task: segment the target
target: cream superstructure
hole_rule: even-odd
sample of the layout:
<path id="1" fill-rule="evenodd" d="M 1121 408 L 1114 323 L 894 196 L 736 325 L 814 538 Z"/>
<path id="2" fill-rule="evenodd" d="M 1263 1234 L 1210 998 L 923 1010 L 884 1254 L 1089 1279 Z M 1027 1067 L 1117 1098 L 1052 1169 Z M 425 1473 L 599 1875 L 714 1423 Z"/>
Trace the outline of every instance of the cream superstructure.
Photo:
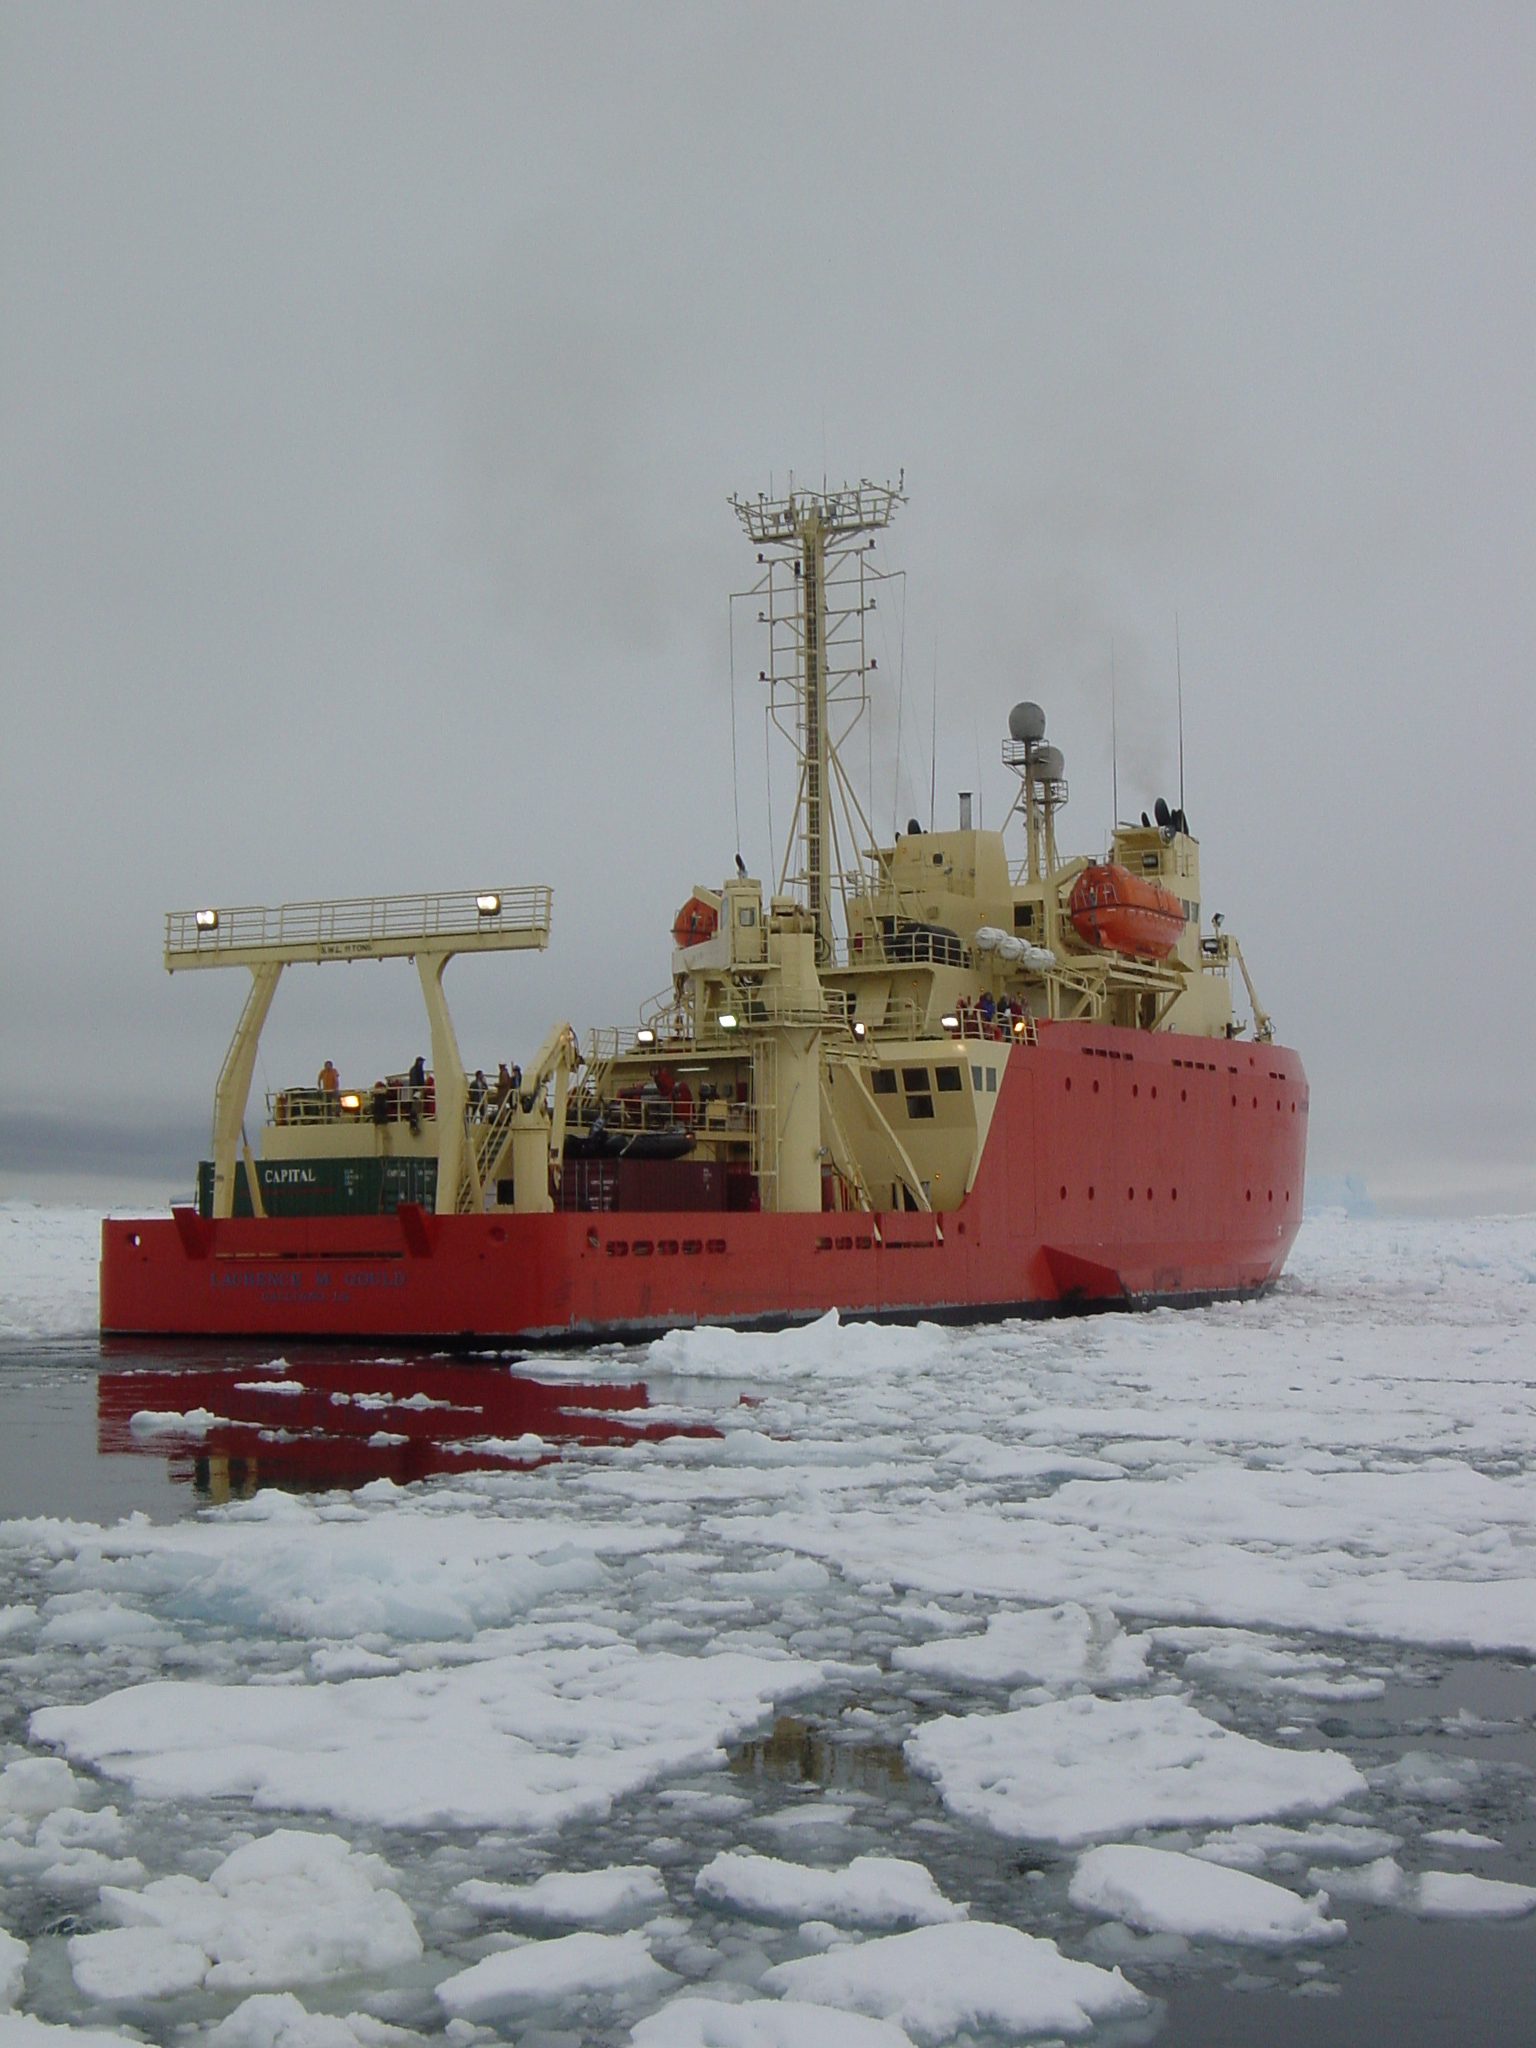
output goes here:
<path id="1" fill-rule="evenodd" d="M 1100 950 L 1078 935 L 1069 901 L 1086 860 L 1060 857 L 1056 830 L 1068 795 L 1064 764 L 1037 705 L 1015 706 L 1002 759 L 1018 778 L 1017 798 L 1002 831 L 960 826 L 877 839 L 843 760 L 849 736 L 868 708 L 865 623 L 880 593 L 869 550 L 902 501 L 899 484 L 737 504 L 763 573 L 755 590 L 767 631 L 769 711 L 795 746 L 799 784 L 782 870 L 771 887 L 743 872 L 692 893 L 714 931 L 672 954 L 670 983 L 631 1030 L 593 1033 L 583 1053 L 569 1025 L 556 1025 L 515 1083 L 482 1095 L 465 1072 L 443 991 L 443 970 L 455 953 L 546 946 L 551 893 L 543 888 L 175 914 L 167 922 L 166 967 L 246 966 L 253 984 L 218 1082 L 213 1133 L 213 1214 L 231 1214 L 240 1155 L 258 1214 L 261 1175 L 242 1133 L 258 1037 L 285 965 L 392 956 L 415 960 L 431 1027 L 431 1087 L 398 1075 L 368 1091 L 297 1089 L 280 1096 L 259 1141 L 263 1172 L 321 1161 L 431 1161 L 438 1212 L 568 1207 L 576 1175 L 596 1185 L 605 1161 L 681 1160 L 722 1173 L 745 1204 L 770 1211 L 953 1209 L 970 1188 L 981 1158 L 1009 1045 L 1059 1021 L 1084 1020 L 1219 1039 L 1236 1035 L 1227 969 L 1235 958 L 1247 984 L 1258 1038 L 1271 1032 L 1234 940 L 1202 915 L 1199 848 L 1177 812 L 1168 824 L 1116 824 L 1106 858 L 1177 898 L 1186 923 L 1166 959 Z"/>

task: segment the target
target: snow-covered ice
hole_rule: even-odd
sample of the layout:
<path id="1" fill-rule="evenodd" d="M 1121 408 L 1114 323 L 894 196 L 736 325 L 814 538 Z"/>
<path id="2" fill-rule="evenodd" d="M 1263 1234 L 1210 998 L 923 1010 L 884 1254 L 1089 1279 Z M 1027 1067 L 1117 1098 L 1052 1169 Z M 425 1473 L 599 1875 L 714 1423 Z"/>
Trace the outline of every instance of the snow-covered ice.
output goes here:
<path id="1" fill-rule="evenodd" d="M 1281 1750 L 1225 1728 L 1174 1695 L 1111 1701 L 1083 1695 L 999 1713 L 942 1716 L 922 1726 L 907 1742 L 913 1767 L 934 1779 L 950 1809 L 1007 1835 L 1073 1844 L 1142 1827 L 1232 1822 L 1333 1807 L 1366 1787 L 1351 1761 L 1332 1752 Z"/>
<path id="2" fill-rule="evenodd" d="M 529 1625 L 505 1631 L 496 1653 L 453 1667 L 289 1688 L 158 1681 L 81 1706 L 44 1709 L 32 1717 L 32 1734 L 155 1798 L 244 1797 L 259 1809 L 282 1808 L 398 1827 L 459 1826 L 541 1828 L 607 1812 L 616 1799 L 665 1774 L 707 1766 L 719 1758 L 724 1743 L 759 1723 L 776 1702 L 815 1689 L 821 1672 L 803 1661 L 727 1651 L 707 1658 L 642 1653 L 624 1642 L 566 1644 L 558 1626 Z"/>
<path id="3" fill-rule="evenodd" d="M 0 2013 L 9 2013 L 22 1991 L 29 1944 L 0 1927 Z"/>
<path id="4" fill-rule="evenodd" d="M 1489 1878 L 1473 1873 L 1430 1870 L 1415 1874 L 1404 1870 L 1395 1858 L 1385 1857 L 1361 1867 L 1346 1869 L 1313 1868 L 1308 1881 L 1335 1897 L 1353 1897 L 1377 1905 L 1398 1907 L 1426 1918 L 1505 1919 L 1520 1918 L 1536 1909 L 1536 1886 Z"/>
<path id="5" fill-rule="evenodd" d="M 946 1636 L 932 1642 L 898 1648 L 891 1659 L 898 1667 L 963 1684 L 1017 1686 L 1031 1682 L 1059 1691 L 1082 1685 L 1105 1690 L 1142 1684 L 1148 1679 L 1146 1635 L 1127 1635 L 1108 1609 L 1093 1615 L 1074 1601 L 1046 1609 L 1002 1610 L 990 1617 L 984 1635 Z"/>
<path id="6" fill-rule="evenodd" d="M 548 1872 L 529 1885 L 512 1885 L 470 1879 L 456 1887 L 455 1895 L 479 1913 L 532 1923 L 604 1926 L 654 1910 L 666 1902 L 666 1889 L 659 1872 L 650 1866 L 619 1866 L 584 1872 Z"/>
<path id="7" fill-rule="evenodd" d="M 507 1437 L 526 1470 L 203 1503 L 107 1525 L 79 1506 L 0 1528 L 0 1913 L 26 1964 L 0 2048 L 80 2048 L 92 2020 L 218 2048 L 401 2048 L 424 2032 L 472 2048 L 482 2025 L 649 2048 L 756 2048 L 1077 2034 L 1138 2016 L 1205 1942 L 1265 1953 L 1400 1914 L 1494 1922 L 1531 1911 L 1528 1758 L 1536 1690 L 1536 1643 L 1536 1221 L 1307 1224 L 1284 1284 L 1266 1301 L 1197 1311 L 953 1329 L 819 1323 L 787 1334 L 680 1333 L 649 1346 L 518 1362 L 548 1381 L 645 1380 L 652 1417 L 710 1424 L 714 1434 L 594 1447 Z M 13 1347 L 87 1328 L 99 1246 L 96 1217 L 0 1206 L 0 1333 Z M 205 1455 L 215 1411 L 158 1384 L 130 1445 L 157 1477 Z M 398 1435 L 404 1406 L 460 1428 L 417 1369 L 404 1402 L 384 1358 L 336 1420 Z M 237 1364 L 242 1392 L 293 1419 L 301 1378 L 257 1351 Z M 1498 1698 L 1435 1692 L 1452 1656 L 1500 1668 Z M 281 1880 L 261 1857 L 301 1858 Z"/>
<path id="8" fill-rule="evenodd" d="M 906 1859 L 864 1854 L 842 1868 L 824 1869 L 747 1852 L 720 1851 L 700 1872 L 695 1885 L 699 1894 L 729 1903 L 750 1914 L 800 1922 L 816 1920 L 852 1927 L 894 1927 L 955 1921 L 965 1917 L 966 1907 L 947 1901 L 924 1866 Z"/>
<path id="9" fill-rule="evenodd" d="M 911 2037 L 894 2023 L 798 2000 L 729 2002 L 683 1995 L 635 2025 L 630 2036 L 635 2048 L 912 2048 Z"/>
<path id="10" fill-rule="evenodd" d="M 567 1999 L 599 1992 L 654 1993 L 670 1982 L 670 1974 L 653 1959 L 645 1934 L 633 1930 L 620 1934 L 581 1932 L 532 1942 L 520 1947 L 496 1953 L 438 1984 L 437 1996 L 449 2013 L 477 2020 L 514 2012 L 540 2001 Z"/>
<path id="11" fill-rule="evenodd" d="M 1116 1844 L 1091 1849 L 1079 1861 L 1068 1892 L 1073 1904 L 1148 1932 L 1173 1934 L 1277 1949 L 1342 1939 L 1347 1931 L 1344 1921 L 1327 1917 L 1327 1893 L 1318 1892 L 1306 1897 L 1242 1870 L 1227 1868 L 1180 1853 L 1143 1846 Z"/>
<path id="12" fill-rule="evenodd" d="M 357 1853 L 345 1839 L 332 1835 L 276 1830 L 238 1848 L 220 1863 L 205 1883 L 185 1874 L 164 1877 L 136 1890 L 103 1886 L 100 1904 L 115 1926 L 71 1938 L 68 1956 L 75 1982 L 89 1998 L 100 2001 L 149 1999 L 188 1989 L 278 1989 L 364 1973 L 385 1973 L 419 1959 L 423 1947 L 410 1911 L 393 1890 L 393 1874 L 378 1856 Z"/>
<path id="13" fill-rule="evenodd" d="M 1148 2002 L 1120 1973 L 1063 1957 L 1054 1942 L 998 1924 L 965 1922 L 883 1937 L 776 1966 L 763 1980 L 768 1989 L 897 2021 L 917 2043 L 942 2043 L 961 2029 L 988 2029 L 1015 2036 L 1087 2033 L 1096 2020 L 1141 2012 Z"/>

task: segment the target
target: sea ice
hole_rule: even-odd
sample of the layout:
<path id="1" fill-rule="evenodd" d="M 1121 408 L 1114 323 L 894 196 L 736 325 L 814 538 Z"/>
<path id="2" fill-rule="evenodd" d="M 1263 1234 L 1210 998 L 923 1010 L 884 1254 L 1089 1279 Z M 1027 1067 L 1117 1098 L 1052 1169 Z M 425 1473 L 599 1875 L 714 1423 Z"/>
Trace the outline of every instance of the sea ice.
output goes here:
<path id="1" fill-rule="evenodd" d="M 1030 1681 L 1060 1691 L 1079 1685 L 1108 1690 L 1145 1683 L 1149 1676 L 1147 1665 L 1148 1637 L 1124 1634 L 1113 1614 L 1104 1609 L 1093 1615 L 1074 1601 L 1048 1608 L 1003 1610 L 991 1616 L 985 1634 L 954 1636 L 894 1650 L 891 1663 L 896 1667 L 965 1684 L 1021 1685 Z"/>
<path id="2" fill-rule="evenodd" d="M 896 2021 L 919 2043 L 941 2043 L 963 2028 L 1019 2035 L 1087 2033 L 1096 2021 L 1145 2011 L 1148 2001 L 1119 1972 L 1064 1958 L 1053 1941 L 998 1924 L 965 1922 L 882 1937 L 778 1965 L 764 1975 L 763 1988 Z"/>
<path id="3" fill-rule="evenodd" d="M 1358 1677 L 1349 1673 L 1343 1659 L 1317 1650 L 1300 1650 L 1286 1645 L 1273 1636 L 1248 1630 L 1160 1628 L 1153 1632 L 1158 1646 L 1184 1650 L 1184 1675 L 1217 1684 L 1326 1702 L 1349 1702 L 1381 1697 L 1386 1682 L 1378 1677 Z"/>
<path id="4" fill-rule="evenodd" d="M 1427 1918 L 1516 1918 L 1536 1909 L 1536 1886 L 1484 1878 L 1475 1874 L 1434 1870 L 1413 1874 L 1404 1872 L 1394 1859 L 1386 1858 L 1355 1870 L 1313 1868 L 1307 1881 L 1335 1896 L 1354 1896 L 1374 1904 L 1398 1907 Z"/>
<path id="5" fill-rule="evenodd" d="M 1238 1869 L 1257 1870 L 1272 1858 L 1295 1862 L 1304 1857 L 1331 1855 L 1353 1863 L 1386 1856 L 1401 1846 L 1401 1836 L 1359 1823 L 1337 1822 L 1312 1822 L 1304 1829 L 1277 1823 L 1252 1823 L 1209 1834 L 1191 1853 L 1204 1860 Z"/>
<path id="6" fill-rule="evenodd" d="M 0 1927 L 0 2013 L 8 2012 L 21 1994 L 29 1948 L 29 1944 Z"/>
<path id="7" fill-rule="evenodd" d="M 768 1718 L 775 1701 L 813 1689 L 822 1682 L 819 1667 L 796 1659 L 730 1652 L 700 1657 L 640 1652 L 622 1641 L 563 1648 L 559 1630 L 526 1626 L 507 1632 L 508 1652 L 453 1668 L 280 1688 L 162 1681 L 107 1695 L 85 1706 L 42 1709 L 32 1717 L 32 1734 L 157 1798 L 246 1797 L 259 1807 L 306 1811 L 400 1827 L 443 1825 L 541 1828 L 607 1812 L 615 1800 L 658 1776 L 706 1767 L 720 1760 L 720 1745 Z"/>
<path id="8" fill-rule="evenodd" d="M 309 2012 L 293 1993 L 263 1993 L 247 1998 L 212 2029 L 208 2036 L 208 2048 L 400 2048 L 419 2039 L 409 2031 L 360 2012 L 338 2015 Z"/>
<path id="9" fill-rule="evenodd" d="M 1462 1799 L 1483 1774 L 1477 1760 L 1464 1757 L 1449 1757 L 1426 1751 L 1407 1751 L 1391 1764 L 1372 1771 L 1369 1779 L 1373 1787 L 1389 1791 L 1406 1800 L 1439 1804 L 1449 1803 Z"/>
<path id="10" fill-rule="evenodd" d="M 1005 1834 L 1074 1844 L 1143 1827 L 1230 1823 L 1292 1812 L 1329 1809 L 1364 1789 L 1364 1781 L 1348 1758 L 1326 1751 L 1282 1751 L 1221 1727 L 1173 1695 L 1113 1702 L 1087 1695 L 993 1715 L 943 1716 L 920 1727 L 905 1746 L 915 1768 L 935 1779 L 950 1810 Z"/>
<path id="11" fill-rule="evenodd" d="M 587 1872 L 549 1872 L 528 1885 L 512 1885 L 472 1879 L 457 1885 L 454 1893 L 477 1913 L 539 1923 L 565 1923 L 593 1927 L 621 1921 L 665 1905 L 667 1893 L 658 1870 L 643 1866 L 615 1866 Z"/>
<path id="12" fill-rule="evenodd" d="M 188 1411 L 164 1411 L 138 1410 L 130 1418 L 129 1429 L 135 1437 L 176 1436 L 203 1437 L 215 1426 L 230 1428 L 248 1426 L 235 1423 L 204 1408 L 199 1407 Z"/>
<path id="13" fill-rule="evenodd" d="M 33 2016 L 0 2011 L 0 2048 L 138 2048 L 138 2037 L 107 2030 L 46 2023 Z"/>
<path id="14" fill-rule="evenodd" d="M 1459 1827 L 1454 1829 L 1437 1829 L 1426 1832 L 1421 1838 L 1424 1842 L 1440 1847 L 1476 1851 L 1495 1850 L 1501 1847 L 1500 1841 L 1496 1838 Z"/>
<path id="15" fill-rule="evenodd" d="M 700 1895 L 735 1905 L 748 1914 L 792 1921 L 821 1920 L 854 1927 L 894 1927 L 956 1921 L 966 1917 L 967 1907 L 947 1901 L 924 1866 L 910 1860 L 871 1854 L 859 1856 L 842 1869 L 828 1870 L 777 1859 L 750 1852 L 721 1852 L 700 1871 L 695 1886 Z"/>
<path id="16" fill-rule="evenodd" d="M 738 2004 L 684 1994 L 633 2027 L 630 2034 L 634 2048 L 912 2048 L 911 2037 L 895 2023 L 829 2007 L 794 2001 L 749 2000 Z"/>
<path id="17" fill-rule="evenodd" d="M 437 1997 L 450 2014 L 472 2019 L 492 2018 L 539 2001 L 556 2001 L 594 1993 L 657 1993 L 676 1979 L 653 1958 L 646 1936 L 636 1930 L 616 1935 L 582 1931 L 495 1953 L 437 1985 Z"/>
<path id="18" fill-rule="evenodd" d="M 67 1949 L 76 1986 L 95 2001 L 155 1998 L 203 1984 L 212 1990 L 277 1988 L 314 1983 L 363 1971 L 387 1971 L 419 1959 L 423 1948 L 409 1909 L 391 1888 L 394 1875 L 380 1857 L 355 1851 L 342 1838 L 283 1829 L 244 1844 L 223 1860 L 205 1883 L 184 1874 L 162 1878 L 135 1892 L 104 1886 L 100 1903 L 117 1926 L 72 1937 Z"/>
<path id="19" fill-rule="evenodd" d="M 1510 1918 L 1522 1916 L 1536 1908 L 1536 1887 L 1513 1882 L 1488 1879 L 1474 1874 L 1442 1871 L 1424 1871 L 1418 1877 L 1413 1909 L 1423 1917 L 1449 1918 L 1474 1917 Z"/>
<path id="20" fill-rule="evenodd" d="M 0 1773 L 0 1813 L 40 1818 L 62 1809 L 80 1807 L 83 1803 L 81 1782 L 63 1759 L 48 1757 L 22 1757 L 6 1765 Z"/>
<path id="21" fill-rule="evenodd" d="M 1240 1870 L 1221 1867 L 1189 1855 L 1135 1845 L 1111 1845 L 1092 1849 L 1080 1859 L 1068 1892 L 1073 1904 L 1149 1932 L 1281 1948 L 1342 1939 L 1347 1931 L 1344 1921 L 1326 1918 L 1327 1893 L 1303 1898 L 1285 1888 Z"/>

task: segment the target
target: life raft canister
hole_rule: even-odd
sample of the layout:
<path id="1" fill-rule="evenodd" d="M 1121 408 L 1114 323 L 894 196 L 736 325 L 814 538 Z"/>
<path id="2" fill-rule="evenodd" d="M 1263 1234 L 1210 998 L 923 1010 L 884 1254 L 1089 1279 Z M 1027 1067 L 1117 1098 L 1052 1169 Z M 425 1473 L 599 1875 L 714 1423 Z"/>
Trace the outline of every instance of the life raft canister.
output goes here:
<path id="1" fill-rule="evenodd" d="M 704 942 L 714 936 L 718 926 L 718 914 L 715 908 L 695 895 L 690 897 L 679 912 L 673 926 L 674 944 L 679 949 L 686 949 Z"/>
<path id="2" fill-rule="evenodd" d="M 1164 959 L 1178 942 L 1187 918 L 1179 899 L 1159 883 L 1135 875 L 1118 864 L 1099 863 L 1088 866 L 1078 877 L 1070 894 L 1069 909 L 1075 931 L 1085 944 L 1126 955 Z"/>

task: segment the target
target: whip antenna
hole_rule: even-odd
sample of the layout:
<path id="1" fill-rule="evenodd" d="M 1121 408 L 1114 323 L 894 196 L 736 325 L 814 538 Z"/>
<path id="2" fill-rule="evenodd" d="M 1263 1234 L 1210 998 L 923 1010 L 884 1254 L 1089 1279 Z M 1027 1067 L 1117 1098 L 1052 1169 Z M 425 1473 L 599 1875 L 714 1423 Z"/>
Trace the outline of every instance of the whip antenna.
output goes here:
<path id="1" fill-rule="evenodd" d="M 1118 827 L 1117 711 L 1115 644 L 1112 636 L 1111 647 L 1111 701 L 1112 723 L 1112 816 L 1114 825 Z"/>
<path id="2" fill-rule="evenodd" d="M 1175 618 L 1176 640 L 1176 662 L 1178 697 L 1179 786 L 1179 807 L 1182 814 L 1185 806 L 1183 726 L 1182 715 L 1182 677 L 1179 632 L 1179 617 L 1176 609 Z"/>

